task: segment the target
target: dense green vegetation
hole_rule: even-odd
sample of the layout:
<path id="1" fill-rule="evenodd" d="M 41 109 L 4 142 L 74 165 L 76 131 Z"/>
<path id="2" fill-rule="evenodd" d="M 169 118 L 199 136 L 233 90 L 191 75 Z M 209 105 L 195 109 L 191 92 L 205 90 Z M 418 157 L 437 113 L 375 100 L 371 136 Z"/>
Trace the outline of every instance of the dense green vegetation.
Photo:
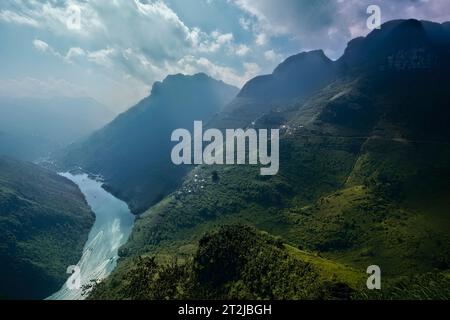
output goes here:
<path id="1" fill-rule="evenodd" d="M 52 172 L 32 164 L 0 157 L 0 296 L 11 299 L 42 299 L 57 291 L 67 278 L 66 270 L 69 265 L 73 265 L 77 263 L 81 255 L 83 247 L 94 221 L 94 216 L 77 186 L 68 180 Z"/>
<path id="2" fill-rule="evenodd" d="M 151 300 L 184 299 L 278 299 L 327 299 L 331 300 L 366 299 L 448 299 L 450 294 L 449 290 L 450 278 L 446 273 L 419 273 L 383 281 L 382 291 L 370 291 L 365 288 L 366 275 L 363 269 L 357 269 L 295 248 L 283 243 L 280 237 L 275 238 L 266 233 L 261 233 L 250 227 L 241 225 L 226 225 L 213 232 L 208 232 L 199 240 L 197 251 L 188 258 L 164 260 L 157 256 L 139 256 L 121 265 L 112 278 L 86 287 L 90 299 Z"/>
<path id="3" fill-rule="evenodd" d="M 336 298 L 326 290 L 339 288 L 339 297 L 362 299 L 449 299 L 448 277 L 450 250 L 450 170 L 448 166 L 450 162 L 450 96 L 446 87 L 450 81 L 448 48 L 450 44 L 450 37 L 442 25 L 411 20 L 390 22 L 367 37 L 350 43 L 343 57 L 330 65 L 336 78 L 319 90 L 302 91 L 299 97 L 277 105 L 250 102 L 266 86 L 280 87 L 286 78 L 276 77 L 255 80 L 226 110 L 227 115 L 215 117 L 213 123 L 242 126 L 242 119 L 248 119 L 245 126 L 264 127 L 282 127 L 279 175 L 271 177 L 261 177 L 256 166 L 199 166 L 190 172 L 177 190 L 139 216 L 129 241 L 121 250 L 122 260 L 110 279 L 94 291 L 93 298 L 187 298 L 192 297 L 215 298 Z M 365 289 L 366 267 L 373 264 L 381 266 L 384 287 L 380 294 Z M 253 237 L 254 231 L 226 228 L 213 235 L 206 233 L 228 224 L 250 225 L 280 238 L 273 243 L 262 236 Z M 158 295 L 160 280 L 168 276 L 165 267 L 174 278 L 180 277 L 185 281 L 167 294 Z M 129 278 L 134 270 L 137 274 L 146 269 L 147 280 L 138 281 Z M 299 283 L 300 287 L 291 287 L 284 281 L 290 277 Z M 340 280 L 329 283 L 311 280 L 324 277 Z M 126 290 L 127 285 L 136 290 L 133 294 Z M 244 117 L 233 122 L 233 117 L 240 114 Z M 262 113 L 254 117 L 259 104 Z M 173 259 L 178 259 L 179 263 L 167 264 Z M 280 261 L 276 268 L 270 261 Z M 267 83 L 279 79 L 279 84 Z M 288 61 L 292 68 L 294 57 Z"/>
<path id="4" fill-rule="evenodd" d="M 323 267 L 327 262 L 317 257 L 303 259 L 302 253 L 293 248 L 286 249 L 281 240 L 244 226 L 234 225 L 221 227 L 217 232 L 206 233 L 200 240 L 197 251 L 191 259 L 159 264 L 154 257 L 139 257 L 134 260 L 132 266 L 127 268 L 120 282 L 107 281 L 95 287 L 89 298 L 94 299 L 210 299 L 348 299 L 357 291 L 333 273 L 327 273 Z M 347 272 L 355 281 L 360 275 L 350 268 L 342 267 L 341 273 Z"/>

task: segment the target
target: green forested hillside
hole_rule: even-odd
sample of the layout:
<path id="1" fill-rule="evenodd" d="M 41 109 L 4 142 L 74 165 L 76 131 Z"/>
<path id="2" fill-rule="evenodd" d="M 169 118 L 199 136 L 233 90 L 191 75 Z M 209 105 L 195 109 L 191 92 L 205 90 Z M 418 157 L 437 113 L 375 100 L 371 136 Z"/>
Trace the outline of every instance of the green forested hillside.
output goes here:
<path id="1" fill-rule="evenodd" d="M 155 257 L 136 257 L 131 264 L 123 265 L 119 286 L 112 286 L 108 283 L 96 286 L 89 298 L 94 299 L 249 299 L 348 299 L 357 292 L 361 277 L 356 270 L 301 251 L 292 247 L 284 245 L 281 240 L 251 228 L 237 225 L 221 227 L 217 232 L 206 233 L 200 240 L 197 251 L 189 260 L 173 260 L 167 263 L 159 263 Z"/>
<path id="2" fill-rule="evenodd" d="M 275 253 L 262 250 L 261 257 L 253 252 L 236 260 L 242 271 L 232 279 L 209 287 L 202 297 L 299 298 L 318 298 L 317 293 L 330 287 L 323 283 L 306 295 L 296 295 L 279 275 L 300 277 L 307 288 L 309 279 L 326 274 L 340 280 L 338 288 L 353 288 L 351 298 L 450 298 L 448 290 L 450 246 L 450 132 L 449 55 L 450 35 L 442 25 L 409 20 L 392 22 L 366 37 L 351 42 L 343 57 L 335 62 L 338 76 L 334 81 L 296 102 L 263 110 L 257 119 L 246 125 L 257 127 L 279 126 L 282 131 L 279 175 L 271 177 L 259 176 L 259 167 L 243 166 L 200 166 L 191 171 L 176 191 L 139 216 L 129 241 L 121 250 L 122 259 L 118 268 L 93 297 L 131 297 L 121 289 L 131 281 L 127 279 L 127 270 L 140 267 L 139 257 L 156 256 L 156 261 L 163 264 L 174 257 L 188 262 L 194 256 L 194 265 L 187 268 L 199 277 L 196 260 L 208 251 L 204 234 L 225 225 L 234 224 L 249 225 L 279 237 L 278 249 L 300 261 L 291 271 L 266 267 L 247 282 L 245 268 L 252 268 L 255 261 L 271 259 Z M 238 252 L 248 247 L 240 229 L 228 229 L 224 242 L 212 240 L 214 253 L 226 252 L 200 268 L 204 273 L 226 274 L 226 270 L 215 270 L 235 255 L 234 243 L 244 243 Z M 366 269 L 369 265 L 380 265 L 383 277 L 382 293 L 373 293 L 365 289 Z M 305 271 L 304 267 L 316 255 L 321 255 L 324 268 Z M 277 295 L 264 296 L 265 279 L 274 273 L 279 276 L 270 282 Z M 194 285 L 204 289 L 203 278 L 194 278 Z M 138 291 L 145 290 L 152 284 L 153 275 Z M 246 104 L 239 107 L 245 112 Z"/>
<path id="3" fill-rule="evenodd" d="M 52 172 L 32 164 L 0 157 L 0 296 L 11 299 L 43 299 L 58 290 L 68 277 L 66 270 L 68 266 L 76 264 L 80 258 L 84 244 L 94 221 L 94 216 L 77 186 L 68 180 Z"/>

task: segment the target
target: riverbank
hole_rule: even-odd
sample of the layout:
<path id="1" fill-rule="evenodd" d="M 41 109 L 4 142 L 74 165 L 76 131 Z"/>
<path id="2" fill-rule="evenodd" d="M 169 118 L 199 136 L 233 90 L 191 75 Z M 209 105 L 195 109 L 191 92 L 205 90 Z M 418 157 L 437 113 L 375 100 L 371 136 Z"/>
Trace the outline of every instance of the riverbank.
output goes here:
<path id="1" fill-rule="evenodd" d="M 62 173 L 61 175 L 77 184 L 96 217 L 96 221 L 90 232 L 88 240 L 85 245 L 82 256 L 76 267 L 79 267 L 81 279 L 81 287 L 78 289 L 70 289 L 65 283 L 60 290 L 49 297 L 48 300 L 83 300 L 86 296 L 82 291 L 83 286 L 88 284 L 93 280 L 97 281 L 105 278 L 113 271 L 116 266 L 118 257 L 118 250 L 127 240 L 131 232 L 134 222 L 134 216 L 131 212 L 126 203 L 116 198 L 112 195 L 102 188 L 102 182 L 94 179 L 86 174 L 80 174 Z"/>

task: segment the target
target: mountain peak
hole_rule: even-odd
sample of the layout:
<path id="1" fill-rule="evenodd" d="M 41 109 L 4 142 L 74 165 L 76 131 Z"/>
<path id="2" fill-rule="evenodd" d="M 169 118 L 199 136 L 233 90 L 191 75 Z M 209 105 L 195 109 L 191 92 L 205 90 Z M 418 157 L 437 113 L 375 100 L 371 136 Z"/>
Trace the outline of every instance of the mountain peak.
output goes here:
<path id="1" fill-rule="evenodd" d="M 201 72 L 199 73 L 198 73 L 191 75 L 180 73 L 170 75 L 166 76 L 166 77 L 162 82 L 170 81 L 175 79 L 176 80 L 187 80 L 191 79 L 198 80 L 215 80 L 205 73 Z"/>
<path id="2" fill-rule="evenodd" d="M 428 36 L 422 23 L 423 22 L 413 19 L 412 19 L 402 21 L 397 27 L 395 27 L 388 36 L 388 41 L 392 41 L 396 46 L 401 47 L 409 47 L 420 46 L 428 43 Z"/>
<path id="3" fill-rule="evenodd" d="M 435 61 L 439 55 L 448 56 L 448 51 L 450 48 L 450 30 L 446 24 L 442 24 L 426 21 L 421 21 L 413 19 L 408 20 L 395 20 L 384 23 L 381 28 L 373 31 L 365 37 L 356 38 L 349 42 L 344 54 L 338 61 L 345 67 L 361 69 L 361 68 L 377 70 L 381 69 L 388 64 L 388 60 L 397 58 L 406 59 L 417 59 L 425 61 Z M 426 64 L 429 69 L 434 65 L 431 62 Z M 416 57 L 419 53 L 420 57 Z M 403 61 L 408 64 L 408 61 Z"/>
<path id="4" fill-rule="evenodd" d="M 62 166 L 69 168 L 79 166 L 90 172 L 100 174 L 104 177 L 106 186 L 122 199 L 127 199 L 134 213 L 140 213 L 174 190 L 186 172 L 186 167 L 174 165 L 170 158 L 172 143 L 170 139 L 172 132 L 179 128 L 190 128 L 195 121 L 202 121 L 207 122 L 236 96 L 238 89 L 214 79 L 203 73 L 191 75 L 177 74 L 168 76 L 161 82 L 155 82 L 151 95 L 144 99 L 117 118 L 107 126 L 85 139 L 69 147 L 59 160 Z M 106 159 L 118 159 L 110 162 Z"/>
<path id="5" fill-rule="evenodd" d="M 299 69 L 303 69 L 320 65 L 328 64 L 332 62 L 332 60 L 328 58 L 322 50 L 312 50 L 314 51 L 303 52 L 289 57 L 283 62 L 274 70 L 273 74 L 278 74 L 295 71 L 299 71 Z"/>
<path id="6" fill-rule="evenodd" d="M 327 83 L 333 76 L 334 72 L 333 61 L 328 58 L 322 50 L 313 50 L 315 51 L 303 52 L 288 58 L 277 67 L 272 74 L 257 77 L 247 82 L 238 96 L 273 101 L 280 100 L 289 100 L 295 98 L 301 98 L 305 92 L 309 92 Z"/>
<path id="7" fill-rule="evenodd" d="M 154 83 L 152 88 L 151 95 L 156 95 L 161 93 L 167 90 L 181 90 L 183 91 L 188 90 L 194 86 L 203 86 L 208 83 L 210 86 L 227 88 L 231 91 L 237 92 L 239 90 L 235 87 L 227 84 L 221 80 L 217 80 L 213 78 L 205 73 L 201 72 L 196 74 L 190 75 L 183 74 L 181 73 L 169 75 L 162 81 L 158 81 Z"/>

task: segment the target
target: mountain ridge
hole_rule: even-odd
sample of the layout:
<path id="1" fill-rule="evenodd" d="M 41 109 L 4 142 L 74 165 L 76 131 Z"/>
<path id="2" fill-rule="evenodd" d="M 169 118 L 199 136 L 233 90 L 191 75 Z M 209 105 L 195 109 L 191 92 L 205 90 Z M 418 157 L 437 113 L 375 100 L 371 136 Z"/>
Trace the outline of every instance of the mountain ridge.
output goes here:
<path id="1" fill-rule="evenodd" d="M 246 116 L 246 104 L 241 105 L 244 119 L 229 119 L 232 126 L 266 127 L 268 123 L 281 130 L 280 153 L 280 173 L 275 177 L 261 177 L 256 166 L 199 166 L 189 173 L 177 190 L 139 216 L 129 241 L 121 250 L 122 263 L 103 285 L 104 297 L 115 298 L 127 265 L 134 266 L 133 258 L 153 256 L 164 262 L 164 257 L 175 257 L 188 261 L 202 245 L 202 235 L 218 227 L 231 224 L 249 225 L 279 237 L 280 242 L 307 252 L 319 254 L 333 263 L 348 265 L 362 276 L 369 265 L 380 265 L 383 271 L 383 298 L 441 298 L 448 299 L 449 243 L 450 220 L 448 199 L 450 175 L 448 164 L 450 160 L 450 131 L 447 124 L 450 120 L 450 96 L 446 86 L 450 79 L 446 62 L 438 69 L 434 63 L 423 66 L 420 54 L 402 54 L 423 44 L 420 38 L 417 44 L 406 41 L 404 48 L 388 43 L 380 43 L 386 50 L 365 59 L 350 59 L 338 79 L 314 92 L 304 100 L 276 106 L 262 106 L 257 119 Z M 431 50 L 440 55 L 438 61 L 450 61 L 450 52 L 431 44 Z M 389 34 L 404 22 L 389 23 L 382 41 L 390 41 Z M 402 60 L 392 68 L 386 68 L 392 55 Z M 360 298 L 372 297 L 361 282 Z M 418 283 L 408 282 L 406 290 L 401 279 L 418 277 Z M 412 32 L 416 32 L 417 22 L 406 22 L 413 25 Z M 429 279 L 439 279 L 431 287 Z"/>
<path id="2" fill-rule="evenodd" d="M 157 82 L 153 85 L 152 93 L 126 112 L 123 113 L 102 129 L 85 139 L 70 146 L 59 155 L 59 163 L 63 168 L 80 167 L 89 172 L 102 175 L 105 180 L 105 188 L 118 197 L 128 202 L 133 212 L 138 213 L 143 211 L 158 201 L 177 186 L 180 178 L 184 175 L 188 168 L 173 165 L 170 159 L 170 149 L 172 144 L 170 137 L 173 130 L 180 128 L 190 128 L 195 120 L 207 120 L 221 110 L 223 106 L 235 96 L 237 89 L 203 74 L 188 76 L 179 74 L 169 76 L 162 82 Z"/>
<path id="3" fill-rule="evenodd" d="M 75 265 L 79 260 L 90 230 L 94 222 L 95 217 L 81 192 L 75 184 L 51 171 L 40 167 L 31 163 L 15 160 L 9 157 L 0 156 L 0 290 L 0 294 L 4 297 L 10 299 L 44 299 L 59 289 L 67 279 L 66 269 L 70 265 Z"/>

